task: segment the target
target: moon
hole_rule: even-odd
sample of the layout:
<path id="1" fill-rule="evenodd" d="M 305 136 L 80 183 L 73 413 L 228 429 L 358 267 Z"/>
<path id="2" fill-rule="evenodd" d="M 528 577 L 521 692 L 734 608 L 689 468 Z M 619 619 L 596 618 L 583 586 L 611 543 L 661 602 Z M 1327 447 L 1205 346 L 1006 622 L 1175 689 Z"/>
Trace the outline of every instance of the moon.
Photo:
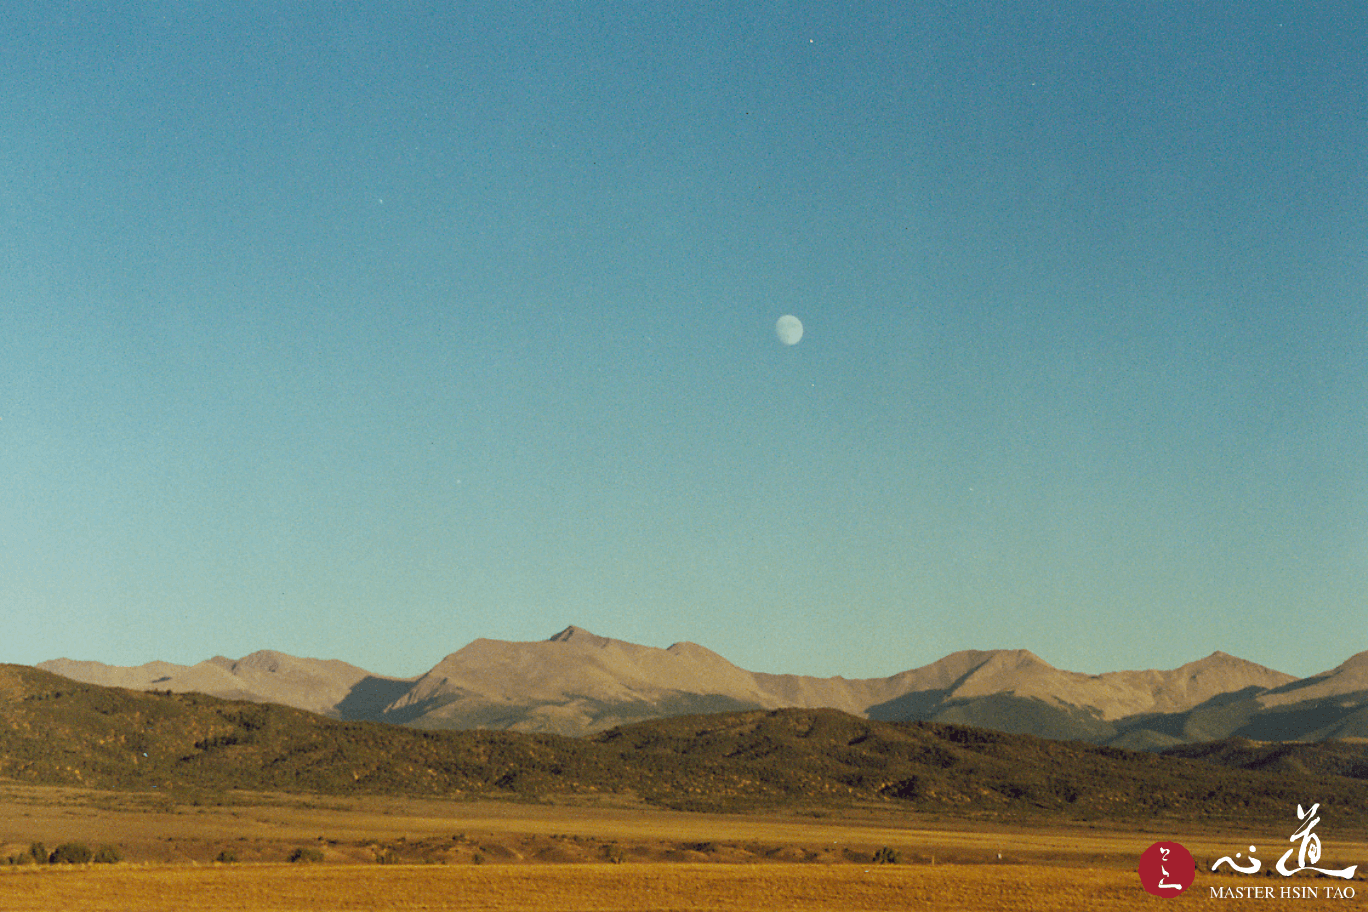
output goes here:
<path id="1" fill-rule="evenodd" d="M 785 314 L 776 321 L 775 330 L 777 337 L 782 344 L 790 346 L 798 344 L 803 334 L 803 326 L 800 320 L 793 315 Z"/>

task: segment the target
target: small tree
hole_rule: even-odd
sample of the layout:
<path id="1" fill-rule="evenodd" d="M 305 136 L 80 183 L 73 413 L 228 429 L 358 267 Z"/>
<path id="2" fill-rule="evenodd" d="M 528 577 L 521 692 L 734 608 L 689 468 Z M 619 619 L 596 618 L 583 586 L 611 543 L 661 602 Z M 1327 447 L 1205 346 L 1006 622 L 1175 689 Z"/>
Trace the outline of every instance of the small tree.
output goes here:
<path id="1" fill-rule="evenodd" d="M 874 864 L 897 864 L 900 860 L 899 854 L 893 849 L 887 846 L 883 846 L 874 853 L 872 860 Z"/>

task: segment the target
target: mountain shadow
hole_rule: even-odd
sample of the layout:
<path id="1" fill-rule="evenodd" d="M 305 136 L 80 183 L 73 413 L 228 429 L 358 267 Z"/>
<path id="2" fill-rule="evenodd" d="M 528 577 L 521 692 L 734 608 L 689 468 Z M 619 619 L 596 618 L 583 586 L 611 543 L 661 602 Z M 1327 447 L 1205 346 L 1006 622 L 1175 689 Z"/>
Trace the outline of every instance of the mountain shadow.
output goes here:
<path id="1" fill-rule="evenodd" d="M 1351 694 L 1344 694 L 1267 709 L 1253 715 L 1231 734 L 1258 741 L 1311 741 L 1329 738 L 1368 737 L 1368 691 Z"/>
<path id="2" fill-rule="evenodd" d="M 336 709 L 337 717 L 345 721 L 383 721 L 385 708 L 398 699 L 412 687 L 412 681 L 379 677 L 371 675 L 362 679 L 351 688 L 346 697 L 337 704 Z"/>
<path id="3" fill-rule="evenodd" d="M 1091 709 L 1057 706 L 1036 698 L 1025 698 L 1005 693 L 967 699 L 947 699 L 951 690 L 930 690 L 910 693 L 868 708 L 867 715 L 872 720 L 892 722 L 940 722 L 975 726 L 1016 734 L 1030 734 L 1058 740 L 1081 740 L 1097 743 L 1105 742 L 1117 734 L 1117 728 Z"/>
<path id="4" fill-rule="evenodd" d="M 967 701 L 951 701 L 935 714 L 933 721 L 973 726 L 1016 734 L 1029 734 L 1055 740 L 1079 740 L 1098 743 L 1116 735 L 1116 727 L 1102 719 L 1095 711 L 1074 707 L 1060 707 L 1035 698 L 1024 698 L 1006 694 L 996 694 Z"/>
<path id="5" fill-rule="evenodd" d="M 1215 696 L 1187 711 L 1168 713 L 1145 713 L 1123 718 L 1114 723 L 1119 734 L 1106 743 L 1124 747 L 1142 738 L 1161 747 L 1182 743 L 1213 741 L 1228 737 L 1248 722 L 1261 708 L 1256 696 L 1267 691 L 1263 688 L 1252 686 L 1241 690 Z"/>
<path id="6" fill-rule="evenodd" d="M 921 721 L 931 719 L 945 702 L 951 692 L 947 689 L 908 692 L 891 700 L 868 707 L 865 713 L 872 720 L 889 722 L 904 721 Z"/>
<path id="7" fill-rule="evenodd" d="M 404 723 L 416 728 L 434 730 L 465 730 L 480 729 L 552 733 L 570 736 L 663 717 L 759 709 L 758 704 L 721 694 L 701 694 L 674 692 L 649 700 L 605 700 L 574 694 L 553 702 L 522 703 L 482 702 L 448 696 L 387 711 L 383 721 Z"/>

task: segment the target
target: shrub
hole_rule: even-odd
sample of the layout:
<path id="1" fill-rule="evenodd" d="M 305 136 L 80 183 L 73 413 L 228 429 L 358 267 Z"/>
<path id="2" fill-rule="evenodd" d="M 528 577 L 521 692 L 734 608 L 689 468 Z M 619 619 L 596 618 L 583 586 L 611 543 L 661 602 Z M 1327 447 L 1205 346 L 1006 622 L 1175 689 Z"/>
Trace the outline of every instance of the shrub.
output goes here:
<path id="1" fill-rule="evenodd" d="M 876 864 L 897 864 L 900 860 L 899 854 L 893 849 L 884 845 L 873 854 L 872 862 Z"/>
<path id="2" fill-rule="evenodd" d="M 58 846 L 49 857 L 49 864 L 83 864 L 88 863 L 92 860 L 93 854 L 90 848 L 82 843 L 65 843 Z"/>
<path id="3" fill-rule="evenodd" d="M 228 850 L 224 850 L 219 853 L 216 859 L 217 862 L 225 864 L 232 864 L 238 862 L 238 858 L 235 852 Z"/>
<path id="4" fill-rule="evenodd" d="M 293 863 L 321 863 L 324 859 L 323 853 L 318 849 L 310 847 L 298 848 L 289 856 L 289 861 Z"/>
<path id="5" fill-rule="evenodd" d="M 40 864 L 46 864 L 49 860 L 49 855 L 43 842 L 33 842 L 29 848 L 29 855 L 34 862 Z"/>
<path id="6" fill-rule="evenodd" d="M 117 847 L 109 845 L 101 845 L 96 850 L 92 859 L 95 864 L 110 864 L 122 861 L 122 857 L 121 853 Z"/>

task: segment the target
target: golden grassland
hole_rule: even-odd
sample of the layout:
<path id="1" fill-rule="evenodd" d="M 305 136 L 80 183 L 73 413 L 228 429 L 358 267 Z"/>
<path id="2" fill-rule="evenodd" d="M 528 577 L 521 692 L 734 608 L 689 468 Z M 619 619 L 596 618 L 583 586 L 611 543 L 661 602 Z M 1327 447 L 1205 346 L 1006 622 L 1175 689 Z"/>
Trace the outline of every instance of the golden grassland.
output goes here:
<path id="1" fill-rule="evenodd" d="M 225 800 L 186 799 L 147 793 L 115 793 L 52 787 L 0 786 L 0 860 L 38 840 L 50 846 L 67 841 L 117 845 L 126 859 L 136 862 L 210 862 L 227 848 L 244 861 L 284 861 L 293 847 L 317 846 L 330 861 L 374 861 L 373 846 L 400 847 L 429 861 L 469 861 L 482 851 L 482 861 L 542 861 L 539 852 L 552 844 L 564 848 L 618 846 L 622 860 L 660 860 L 671 852 L 685 851 L 684 860 L 803 860 L 841 862 L 866 860 L 879 847 L 890 846 L 911 862 L 1049 861 L 1063 853 L 1082 860 L 1128 859 L 1154 840 L 1130 832 L 1114 833 L 1097 829 L 1046 830 L 944 820 L 881 808 L 757 814 L 712 814 L 669 811 L 641 806 L 523 804 L 504 801 L 446 801 L 429 799 L 316 797 L 276 794 L 236 794 Z"/>
<path id="2" fill-rule="evenodd" d="M 0 874 L 0 907 L 9 912 L 64 910 L 91 912 L 178 912 L 231 909 L 237 912 L 295 912 L 301 910 L 486 910 L 490 912 L 649 912 L 794 910 L 798 912 L 938 909 L 978 912 L 1049 910 L 1226 909 L 1231 900 L 1212 898 L 1201 880 L 1177 901 L 1151 897 L 1140 889 L 1134 871 L 1063 866 L 997 865 L 741 865 L 648 863 L 638 865 L 434 866 L 274 865 L 199 867 L 94 866 L 84 869 L 26 869 Z M 1241 899 L 1238 908 L 1269 909 L 1306 901 L 1277 898 Z M 1326 881 L 1296 881 L 1318 887 L 1317 903 L 1342 908 L 1357 902 L 1328 900 Z"/>
<path id="3" fill-rule="evenodd" d="M 1276 896 L 1282 886 L 1316 887 L 1322 904 L 1329 886 L 1355 886 L 1355 900 L 1331 902 L 1339 909 L 1368 899 L 1368 883 L 1210 874 L 1210 860 L 1258 843 L 1269 867 L 1285 847 L 1296 817 L 1291 809 L 1286 831 L 1241 833 L 1157 824 L 1150 832 L 1090 826 L 1029 827 L 929 817 L 875 807 L 727 815 L 674 812 L 629 805 L 550 805 L 381 798 L 338 798 L 240 793 L 202 797 L 11 786 L 0 787 L 0 860 L 24 851 L 32 841 L 117 845 L 126 861 L 108 866 L 0 865 L 0 910 L 105 910 L 274 912 L 278 910 L 695 910 L 1069 909 L 1220 908 L 1231 901 L 1209 897 L 1209 886 L 1274 886 L 1275 899 L 1238 900 L 1240 908 L 1283 908 L 1298 901 Z M 1199 860 L 1197 884 L 1177 901 L 1153 898 L 1141 890 L 1134 868 L 1143 849 L 1158 839 L 1181 841 Z M 1338 868 L 1368 858 L 1368 844 L 1348 838 L 1349 826 L 1326 819 L 1321 826 L 1324 862 Z M 286 864 L 290 852 L 307 847 L 323 858 L 323 864 Z M 872 864 L 872 854 L 883 846 L 898 853 L 900 864 Z M 237 863 L 214 863 L 226 851 Z"/>

